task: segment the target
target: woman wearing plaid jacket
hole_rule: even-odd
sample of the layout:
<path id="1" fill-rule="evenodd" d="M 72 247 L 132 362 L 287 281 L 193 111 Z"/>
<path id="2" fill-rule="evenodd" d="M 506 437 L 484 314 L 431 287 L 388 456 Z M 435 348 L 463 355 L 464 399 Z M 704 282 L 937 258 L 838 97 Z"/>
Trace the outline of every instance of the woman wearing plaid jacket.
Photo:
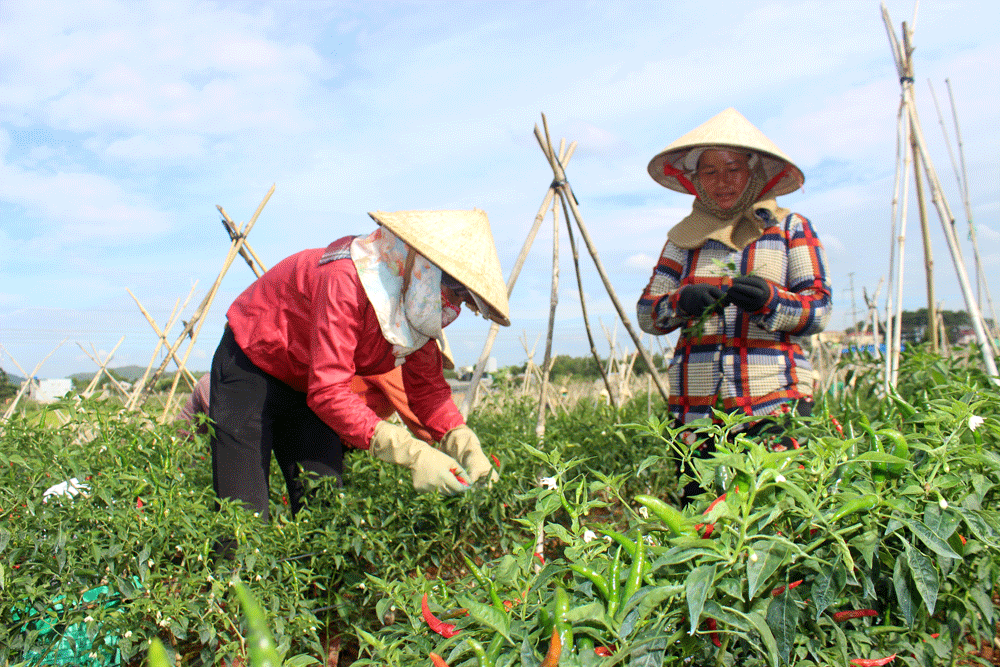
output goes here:
<path id="1" fill-rule="evenodd" d="M 774 197 L 797 190 L 805 180 L 800 169 L 762 133 L 734 109 L 728 109 L 671 144 L 651 160 L 647 171 L 664 187 L 695 195 L 692 212 L 669 230 L 660 258 L 636 308 L 641 329 L 657 336 L 682 328 L 669 369 L 671 413 L 681 424 L 712 416 L 714 407 L 762 418 L 794 407 L 801 415 L 811 413 L 814 372 L 801 346 L 805 338 L 823 330 L 830 316 L 831 300 L 824 250 L 808 219 L 779 206 Z M 758 433 L 771 422 L 762 419 L 748 433 Z M 696 483 L 685 488 L 685 497 L 699 492 Z"/>

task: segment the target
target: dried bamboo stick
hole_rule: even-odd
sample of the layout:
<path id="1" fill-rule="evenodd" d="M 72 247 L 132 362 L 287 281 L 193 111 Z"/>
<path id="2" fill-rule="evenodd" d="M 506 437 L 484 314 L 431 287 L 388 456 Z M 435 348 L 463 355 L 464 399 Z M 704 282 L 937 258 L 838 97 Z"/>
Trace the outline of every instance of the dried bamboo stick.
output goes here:
<path id="1" fill-rule="evenodd" d="M 222 268 L 214 283 L 192 316 L 175 342 L 169 349 L 167 356 L 155 372 L 151 381 L 150 386 L 154 385 L 185 338 L 191 336 L 191 342 L 181 364 L 182 369 L 195 342 L 206 314 L 212 303 L 224 277 L 238 253 L 239 249 L 244 245 L 246 238 L 256 222 L 259 215 L 276 188 L 273 184 L 270 189 L 258 207 L 245 229 L 240 231 L 238 238 L 231 243 L 230 248 Z M 143 391 L 143 401 L 150 392 L 149 385 Z"/>
<path id="2" fill-rule="evenodd" d="M 601 261 L 599 255 L 579 212 L 575 196 L 571 187 L 566 180 L 565 172 L 560 164 L 552 159 L 550 163 L 553 169 L 556 183 L 559 188 L 563 189 L 575 221 L 594 262 L 599 274 L 623 324 L 643 358 L 650 371 L 664 401 L 669 401 L 669 392 L 655 368 L 649 355 L 629 321 L 628 317 L 613 288 Z M 536 139 L 542 144 L 542 140 L 536 126 L 535 131 Z M 547 121 L 542 113 L 543 124 L 547 126 Z M 552 154 L 550 149 L 547 154 Z"/>
<path id="3" fill-rule="evenodd" d="M 536 215 L 531 228 L 507 280 L 507 293 L 509 298 L 512 292 L 542 222 L 555 194 L 554 186 L 550 186 Z M 500 327 L 497 323 L 492 322 L 481 354 L 476 366 L 469 386 L 473 388 L 478 386 Z M 464 418 L 468 417 L 474 403 L 473 397 L 476 391 L 466 392 L 460 411 Z M 576 148 L 576 143 L 574 140 L 565 152 L 560 151 L 560 159 L 565 165 L 569 162 Z"/>
<path id="4" fill-rule="evenodd" d="M 248 264 L 258 278 L 267 270 L 263 263 L 248 243 L 244 241 L 244 245 L 240 250 L 240 254 Z M 231 241 L 235 241 L 238 234 L 239 234 L 238 227 L 232 220 L 221 205 L 217 205 L 217 208 L 223 217 L 223 225 L 227 232 Z"/>
<path id="5" fill-rule="evenodd" d="M 590 347 L 590 351 L 601 374 L 602 380 L 609 394 L 609 400 L 615 411 L 620 407 L 616 398 L 612 396 L 611 388 L 607 373 L 603 369 L 596 347 L 591 329 L 587 312 L 586 303 L 580 268 L 578 247 L 576 243 L 566 201 L 561 192 L 559 197 L 562 207 L 572 253 L 572 257 L 579 291 L 581 310 L 586 333 Z"/>
<path id="6" fill-rule="evenodd" d="M 554 201 L 552 208 L 553 226 L 552 265 L 550 300 L 550 307 L 545 350 L 543 358 L 541 385 L 537 419 L 535 431 L 536 435 L 540 440 L 544 437 L 545 429 L 546 413 L 549 406 L 548 388 L 549 384 L 549 376 L 553 362 L 551 353 L 556 311 L 558 300 L 559 274 L 559 208 Z"/>
<path id="7" fill-rule="evenodd" d="M 115 353 L 126 337 L 122 336 L 118 342 L 102 363 L 95 355 L 91 355 L 78 341 L 77 345 L 99 366 L 99 370 L 95 374 L 85 391 L 81 394 L 84 398 L 88 398 L 96 387 L 102 375 L 107 374 L 112 381 L 122 394 L 126 400 L 128 397 L 128 392 L 123 389 L 119 382 L 108 373 L 106 368 Z"/>
<path id="8" fill-rule="evenodd" d="M 179 309 L 180 299 L 175 300 L 175 304 L 162 332 L 158 327 L 154 326 L 159 338 L 143 376 L 139 380 L 134 387 L 126 408 L 131 411 L 137 409 L 140 395 L 142 395 L 154 363 L 161 348 L 165 345 L 169 348 L 169 344 L 166 336 L 176 320 L 176 318 L 187 306 L 195 292 L 197 282 L 196 280 L 183 304 Z M 150 323 L 154 324 L 155 322 L 135 296 L 127 289 L 130 294 Z M 175 362 L 179 361 L 175 357 Z"/>
<path id="9" fill-rule="evenodd" d="M 1000 384 L 994 356 L 985 331 L 983 319 L 974 298 L 955 229 L 955 221 L 943 192 L 924 140 L 917 110 L 912 95 L 912 75 L 906 80 L 901 80 L 903 92 L 911 127 L 911 134 L 914 138 L 932 195 L 931 197 L 942 225 L 973 327 L 975 331 L 986 371 L 994 384 Z M 891 31 L 891 27 L 888 21 L 888 12 L 883 4 L 883 18 L 887 23 L 886 28 Z M 904 22 L 903 27 L 904 38 L 909 46 L 909 34 Z M 897 62 L 897 70 L 901 66 Z"/>
<path id="10" fill-rule="evenodd" d="M 52 355 L 56 351 L 69 339 L 65 338 L 37 364 L 31 374 L 27 374 L 24 382 L 8 407 L 0 421 L 7 421 L 13 413 L 20 399 L 27 391 L 33 379 L 43 365 Z"/>

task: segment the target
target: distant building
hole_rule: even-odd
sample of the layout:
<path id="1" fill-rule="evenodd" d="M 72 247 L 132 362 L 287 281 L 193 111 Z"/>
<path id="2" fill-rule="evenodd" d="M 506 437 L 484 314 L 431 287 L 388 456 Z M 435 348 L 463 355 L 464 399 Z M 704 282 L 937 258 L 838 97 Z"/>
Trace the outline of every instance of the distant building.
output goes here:
<path id="1" fill-rule="evenodd" d="M 68 378 L 56 379 L 41 379 L 35 378 L 29 381 L 28 396 L 33 400 L 40 403 L 52 403 L 62 398 L 73 389 L 72 380 Z"/>

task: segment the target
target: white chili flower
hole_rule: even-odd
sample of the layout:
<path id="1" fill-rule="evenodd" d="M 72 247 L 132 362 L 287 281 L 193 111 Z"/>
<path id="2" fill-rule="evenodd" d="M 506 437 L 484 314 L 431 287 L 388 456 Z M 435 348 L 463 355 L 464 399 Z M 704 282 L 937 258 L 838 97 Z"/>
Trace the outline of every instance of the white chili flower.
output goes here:
<path id="1" fill-rule="evenodd" d="M 554 477 L 542 477 L 539 481 L 541 485 L 550 490 L 556 490 L 558 487 L 557 479 Z"/>
<path id="2" fill-rule="evenodd" d="M 782 483 L 786 482 L 786 478 L 781 474 L 777 474 L 775 478 L 775 482 L 778 483 Z"/>
<path id="3" fill-rule="evenodd" d="M 583 536 L 584 543 L 588 543 L 593 540 L 597 537 L 596 533 L 592 530 L 587 529 Z"/>
<path id="4" fill-rule="evenodd" d="M 939 507 L 943 510 L 947 509 L 948 507 L 948 503 L 942 496 L 939 500 Z"/>
<path id="5" fill-rule="evenodd" d="M 638 510 L 639 514 L 645 519 L 649 519 L 648 511 L 647 507 L 643 506 L 641 506 Z"/>
<path id="6" fill-rule="evenodd" d="M 976 415 L 969 416 L 968 424 L 968 428 L 972 431 L 974 431 L 981 425 L 985 422 L 984 418 Z"/>

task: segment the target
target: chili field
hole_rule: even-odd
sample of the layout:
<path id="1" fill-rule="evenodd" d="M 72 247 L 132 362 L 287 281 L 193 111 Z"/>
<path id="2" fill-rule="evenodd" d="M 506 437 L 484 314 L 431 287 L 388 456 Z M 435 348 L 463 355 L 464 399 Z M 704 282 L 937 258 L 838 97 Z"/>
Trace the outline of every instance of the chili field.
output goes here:
<path id="1" fill-rule="evenodd" d="M 16 416 L 1 426 L 0 473 L 0 665 L 307 665 L 594 666 L 921 665 L 991 664 L 998 620 L 995 596 L 1000 568 L 1000 393 L 974 364 L 911 349 L 904 358 L 899 388 L 886 396 L 875 371 L 852 378 L 850 393 L 819 398 L 812 418 L 786 417 L 784 425 L 798 447 L 740 437 L 741 418 L 699 427 L 699 435 L 721 443 L 712 457 L 695 460 L 660 403 L 639 396 L 619 410 L 587 400 L 548 418 L 544 440 L 535 437 L 535 401 L 501 390 L 469 420 L 500 468 L 500 481 L 453 498 L 413 493 L 408 471 L 355 451 L 347 455 L 345 485 L 317 482 L 307 507 L 292 520 L 282 495 L 285 484 L 272 468 L 272 520 L 266 525 L 240 508 L 214 499 L 208 440 L 183 439 L 175 428 L 100 401 L 58 404 L 60 427 L 43 413 Z M 687 457 L 706 492 L 680 510 L 675 456 Z M 47 488 L 76 479 L 70 492 L 42 497 Z"/>

